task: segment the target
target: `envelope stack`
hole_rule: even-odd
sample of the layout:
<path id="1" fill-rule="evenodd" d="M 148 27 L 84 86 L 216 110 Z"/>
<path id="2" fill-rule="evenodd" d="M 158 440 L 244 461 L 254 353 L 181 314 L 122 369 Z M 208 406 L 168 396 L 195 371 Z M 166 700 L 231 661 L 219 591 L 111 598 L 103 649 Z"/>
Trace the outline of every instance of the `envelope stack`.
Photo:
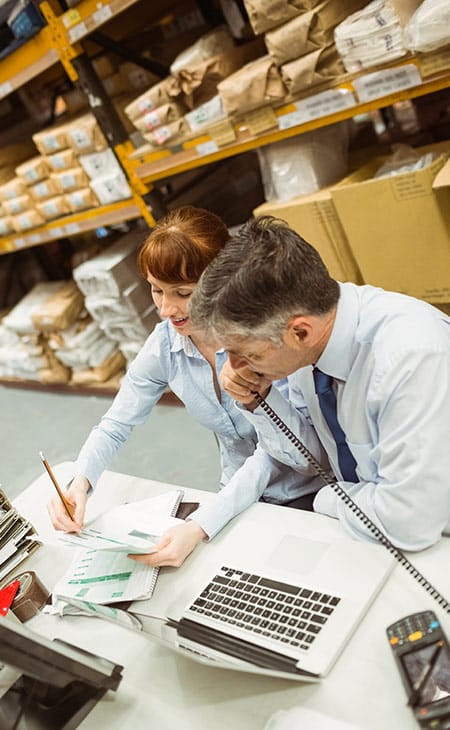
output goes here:
<path id="1" fill-rule="evenodd" d="M 370 3 L 341 22 L 335 29 L 334 35 L 337 50 L 347 71 L 351 73 L 395 60 L 405 55 L 407 51 L 405 36 L 405 27 L 420 4 L 422 0 L 373 0 Z"/>

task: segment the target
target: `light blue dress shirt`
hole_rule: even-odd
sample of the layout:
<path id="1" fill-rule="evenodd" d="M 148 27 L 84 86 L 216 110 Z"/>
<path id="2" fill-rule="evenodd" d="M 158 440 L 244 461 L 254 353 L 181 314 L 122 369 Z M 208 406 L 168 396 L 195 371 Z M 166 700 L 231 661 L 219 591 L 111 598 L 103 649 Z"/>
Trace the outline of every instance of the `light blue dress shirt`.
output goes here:
<path id="1" fill-rule="evenodd" d="M 74 474 L 83 474 L 94 488 L 103 471 L 109 466 L 118 450 L 128 439 L 134 427 L 144 423 L 167 387 L 178 396 L 194 419 L 217 435 L 221 461 L 221 490 L 211 502 L 199 508 L 192 516 L 211 538 L 232 518 L 263 495 L 265 500 L 276 503 L 288 502 L 304 494 L 316 491 L 321 482 L 305 464 L 301 474 L 282 463 L 269 457 L 267 453 L 258 447 L 255 429 L 229 396 L 222 391 L 220 403 L 214 385 L 212 368 L 190 339 L 178 334 L 166 319 L 157 325 L 126 373 L 118 393 L 109 409 L 91 433 L 81 450 L 75 465 Z M 216 369 L 218 375 L 227 358 L 226 352 L 221 350 L 216 353 Z M 312 446 L 320 457 L 320 444 L 312 431 Z"/>
<path id="2" fill-rule="evenodd" d="M 330 338 L 316 365 L 335 379 L 338 418 L 357 464 L 358 483 L 341 482 L 352 498 L 393 543 L 406 550 L 419 550 L 432 544 L 450 530 L 450 318 L 434 307 L 416 299 L 370 286 L 360 286 L 347 283 L 341 285 L 336 317 Z M 311 367 L 303 367 L 288 377 L 289 389 L 287 399 L 273 387 L 267 398 L 269 404 L 301 439 L 306 424 L 313 424 L 337 478 L 341 479 L 335 442 L 321 412 L 315 391 Z M 242 410 L 258 431 L 260 443 L 268 452 L 295 468 L 303 468 L 297 451 L 258 407 L 253 413 Z M 314 510 L 338 518 L 354 536 L 370 540 L 370 534 L 329 485 L 319 490 L 314 501 Z"/>

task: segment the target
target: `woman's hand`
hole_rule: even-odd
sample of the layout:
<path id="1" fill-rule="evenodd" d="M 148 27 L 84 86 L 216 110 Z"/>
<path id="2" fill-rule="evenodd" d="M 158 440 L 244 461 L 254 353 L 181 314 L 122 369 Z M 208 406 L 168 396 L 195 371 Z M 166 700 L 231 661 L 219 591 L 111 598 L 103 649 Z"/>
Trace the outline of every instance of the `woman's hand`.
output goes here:
<path id="1" fill-rule="evenodd" d="M 144 555 L 136 555 L 130 554 L 129 557 L 137 562 L 141 562 L 153 567 L 162 566 L 167 566 L 180 567 L 184 560 L 194 549 L 201 540 L 207 538 L 207 536 L 203 529 L 193 520 L 176 525 L 168 530 L 162 537 L 160 542 L 156 547 L 156 551 L 150 554 Z"/>
<path id="2" fill-rule="evenodd" d="M 247 367 L 236 370 L 232 367 L 228 359 L 222 369 L 220 375 L 220 382 L 221 386 L 226 393 L 235 400 L 244 404 L 248 410 L 253 410 L 257 405 L 252 391 L 257 391 L 264 399 L 270 389 L 271 381 Z"/>
<path id="3" fill-rule="evenodd" d="M 80 532 L 83 525 L 87 499 L 87 494 L 90 487 L 89 481 L 85 477 L 80 475 L 75 477 L 72 481 L 69 488 L 64 494 L 65 498 L 72 510 L 74 517 L 74 522 L 70 519 L 59 496 L 56 495 L 48 502 L 47 507 L 51 521 L 55 529 L 67 532 Z"/>

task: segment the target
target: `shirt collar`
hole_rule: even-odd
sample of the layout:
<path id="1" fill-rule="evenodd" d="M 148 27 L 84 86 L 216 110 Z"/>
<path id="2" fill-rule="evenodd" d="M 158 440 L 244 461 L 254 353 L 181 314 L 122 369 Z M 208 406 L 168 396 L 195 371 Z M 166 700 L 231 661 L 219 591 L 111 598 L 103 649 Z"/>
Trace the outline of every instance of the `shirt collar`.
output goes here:
<path id="1" fill-rule="evenodd" d="M 203 357 L 195 345 L 189 337 L 182 335 L 174 330 L 173 326 L 168 323 L 168 327 L 172 330 L 171 345 L 171 352 L 176 352 L 183 351 L 187 357 L 194 357 L 201 358 Z M 219 353 L 224 353 L 224 349 L 222 348 L 216 351 Z"/>
<path id="2" fill-rule="evenodd" d="M 345 381 L 351 368 L 355 355 L 356 342 L 355 335 L 359 318 L 359 309 L 356 286 L 348 283 L 340 284 L 340 296 L 337 306 L 336 316 L 331 334 L 327 344 L 316 365 L 319 369 L 335 378 Z"/>
<path id="3" fill-rule="evenodd" d="M 199 353 L 193 342 L 187 337 L 177 332 L 169 322 L 168 327 L 171 334 L 171 351 L 174 352 L 184 351 L 185 355 L 189 357 L 195 357 L 199 355 Z"/>

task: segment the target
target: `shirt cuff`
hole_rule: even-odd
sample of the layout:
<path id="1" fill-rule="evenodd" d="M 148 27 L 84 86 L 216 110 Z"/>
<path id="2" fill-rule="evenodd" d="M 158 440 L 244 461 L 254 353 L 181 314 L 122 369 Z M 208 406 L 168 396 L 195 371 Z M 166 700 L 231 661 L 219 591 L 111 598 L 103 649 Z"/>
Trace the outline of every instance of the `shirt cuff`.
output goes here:
<path id="1" fill-rule="evenodd" d="M 219 505 L 215 503 L 215 500 L 213 500 L 207 504 L 201 505 L 195 512 L 191 513 L 187 519 L 196 521 L 207 535 L 207 539 L 210 540 L 214 538 L 233 516 L 233 514 L 224 514 L 223 505 Z"/>
<path id="2" fill-rule="evenodd" d="M 317 493 L 313 503 L 313 507 L 314 511 L 334 518 L 338 518 L 337 507 L 337 501 L 340 499 L 334 490 L 329 486 L 323 486 Z"/>

